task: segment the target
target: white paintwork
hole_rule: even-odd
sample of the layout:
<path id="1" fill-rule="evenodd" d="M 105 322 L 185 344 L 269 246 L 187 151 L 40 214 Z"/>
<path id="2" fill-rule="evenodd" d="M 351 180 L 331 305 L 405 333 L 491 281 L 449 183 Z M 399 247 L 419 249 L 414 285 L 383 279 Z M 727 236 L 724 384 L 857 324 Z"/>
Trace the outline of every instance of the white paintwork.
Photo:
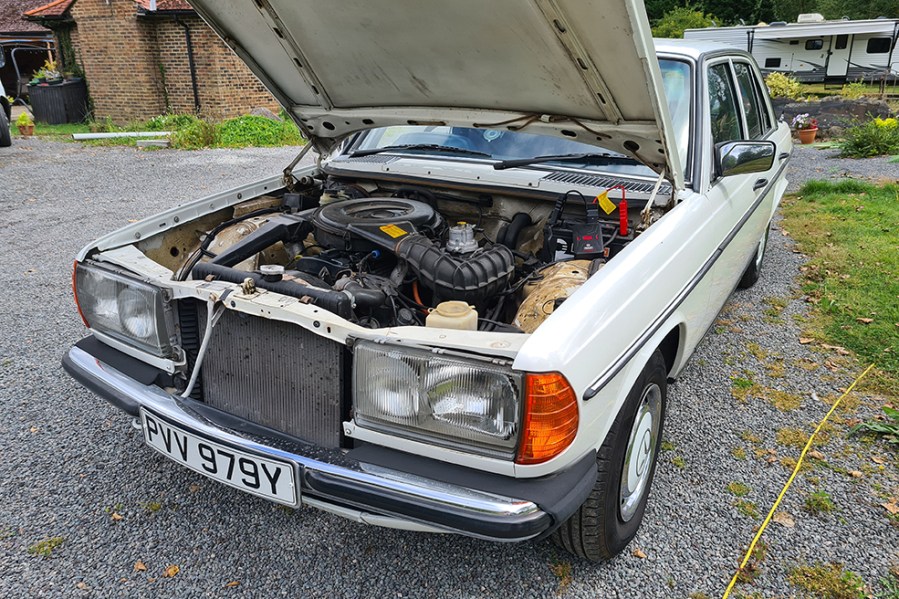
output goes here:
<path id="1" fill-rule="evenodd" d="M 243 59 L 322 148 L 327 148 L 350 133 L 375 126 L 438 122 L 461 126 L 504 127 L 505 123 L 523 126 L 525 131 L 563 136 L 635 156 L 658 172 L 665 171 L 677 189 L 684 181 L 673 142 L 666 134 L 671 129 L 648 23 L 642 3 L 632 0 L 407 0 L 342 0 L 339 9 L 323 10 L 319 0 L 193 0 L 192 5 Z"/>
<path id="2" fill-rule="evenodd" d="M 221 282 L 171 281 L 171 274 L 129 247 L 137 239 L 276 189 L 281 183 L 276 177 L 196 201 L 131 225 L 94 243 L 79 254 L 79 260 L 91 253 L 95 259 L 108 260 L 170 290 L 173 296 L 215 300 L 230 288 L 229 309 L 292 323 L 341 343 L 349 338 L 388 339 L 394 343 L 450 348 L 512 359 L 516 370 L 538 372 L 559 371 L 565 375 L 579 397 L 608 366 L 624 355 L 637 339 L 701 270 L 756 198 L 751 186 L 758 177 L 784 177 L 777 159 L 771 172 L 712 180 L 712 155 L 709 126 L 705 120 L 700 139 L 693 139 L 700 176 L 691 189 L 679 192 L 677 205 L 620 253 L 568 300 L 532 335 L 486 332 L 468 332 L 412 327 L 373 330 L 362 328 L 331 313 L 291 298 L 264 291 L 244 296 L 237 285 Z M 350 436 L 440 460 L 497 473 L 521 477 L 535 477 L 558 471 L 601 444 L 627 393 L 654 350 L 671 330 L 680 330 L 680 347 L 670 375 L 677 375 L 732 290 L 763 232 L 787 183 L 781 179 L 711 269 L 617 374 L 590 401 L 581 401 L 579 432 L 574 443 L 557 457 L 543 464 L 525 466 L 365 430 L 348 421 L 343 426 Z M 444 162 L 409 158 L 391 163 L 389 168 L 436 181 L 486 181 L 508 187 L 511 192 L 548 184 L 538 179 L 545 173 L 526 170 L 495 171 L 482 161 Z M 699 61 L 706 46 L 661 42 L 667 53 Z M 771 136 L 782 153 L 790 150 L 789 131 L 782 124 Z M 341 163 L 338 158 L 333 165 L 361 170 L 383 167 Z M 703 83 L 698 114 L 707 112 Z"/>
<path id="3" fill-rule="evenodd" d="M 216 302 L 228 293 L 226 309 L 294 324 L 340 344 L 357 338 L 452 350 L 505 359 L 521 372 L 561 372 L 578 396 L 579 428 L 574 442 L 554 459 L 532 466 L 365 429 L 351 420 L 341 423 L 346 436 L 424 457 L 510 477 L 531 478 L 559 472 L 601 446 L 631 388 L 655 350 L 675 331 L 679 343 L 668 375 L 679 373 L 754 255 L 786 186 L 780 159 L 767 172 L 716 178 L 705 74 L 708 61 L 751 62 L 750 56 L 735 51 L 721 57 L 722 46 L 710 42 L 658 41 L 656 52 L 691 63 L 695 80 L 689 185 L 685 186 L 659 70 L 642 7 L 636 0 L 392 0 L 346 0 L 338 10 L 325 10 L 314 0 L 194 0 L 195 5 L 286 107 L 324 155 L 325 168 L 359 177 L 402 174 L 420 183 L 476 189 L 487 184 L 509 197 L 539 191 L 557 195 L 575 188 L 589 196 L 601 189 L 542 180 L 552 166 L 494 171 L 491 160 L 402 156 L 387 163 L 343 161 L 336 143 L 354 131 L 394 124 L 443 124 L 484 127 L 523 126 L 526 133 L 557 135 L 631 154 L 673 183 L 674 191 L 654 203 L 673 206 L 567 300 L 531 335 L 418 327 L 365 329 L 321 308 L 265 290 L 244 295 L 239 285 L 217 281 L 172 281 L 172 272 L 150 260 L 133 245 L 170 229 L 281 188 L 281 177 L 273 177 L 192 202 L 111 233 L 86 248 L 77 256 L 111 263 L 169 291 L 170 297 Z M 360 522 L 430 531 L 440 529 L 312 499 L 308 503 Z M 164 361 L 101 336 L 104 342 L 168 371 L 185 368 L 183 362 Z M 789 128 L 781 124 L 765 134 L 781 154 L 790 154 Z M 233 444 L 236 435 L 195 422 L 196 433 Z M 281 487 L 268 495 L 274 500 L 295 504 L 299 499 Z M 177 460 L 199 471 L 202 466 L 195 452 Z M 153 446 L 173 458 L 173 450 L 156 441 Z M 652 185 L 657 176 L 632 177 Z M 765 105 L 769 120 L 775 122 L 770 102 Z M 313 174 L 317 167 L 307 167 L 296 175 Z M 259 440 L 250 451 L 266 448 Z M 744 36 L 755 28 L 738 28 Z"/>

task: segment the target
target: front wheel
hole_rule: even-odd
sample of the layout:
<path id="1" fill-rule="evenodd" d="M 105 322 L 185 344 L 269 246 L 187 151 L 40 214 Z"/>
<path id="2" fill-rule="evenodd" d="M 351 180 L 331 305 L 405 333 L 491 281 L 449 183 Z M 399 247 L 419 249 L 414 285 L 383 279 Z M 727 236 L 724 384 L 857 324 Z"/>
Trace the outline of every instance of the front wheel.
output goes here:
<path id="1" fill-rule="evenodd" d="M 554 543 L 577 556 L 593 561 L 607 560 L 621 552 L 634 537 L 642 521 L 657 460 L 665 416 L 667 389 L 667 371 L 661 351 L 656 350 L 630 390 L 627 398 L 597 455 L 598 478 L 592 491 L 583 505 L 552 536 Z"/>

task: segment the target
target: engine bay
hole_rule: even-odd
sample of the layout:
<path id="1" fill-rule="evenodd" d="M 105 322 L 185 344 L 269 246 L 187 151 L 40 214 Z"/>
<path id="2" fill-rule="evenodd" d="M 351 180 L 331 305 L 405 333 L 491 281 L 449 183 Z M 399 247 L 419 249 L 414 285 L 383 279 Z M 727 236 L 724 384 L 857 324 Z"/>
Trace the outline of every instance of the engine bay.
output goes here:
<path id="1" fill-rule="evenodd" d="M 625 198 L 587 197 L 575 189 L 558 195 L 554 200 L 438 187 L 388 183 L 321 175 L 301 178 L 293 189 L 252 199 L 136 244 L 144 254 L 174 271 L 176 280 L 222 280 L 242 285 L 245 294 L 259 288 L 301 299 L 367 328 L 413 326 L 532 333 L 552 312 L 665 211 L 643 199 Z"/>

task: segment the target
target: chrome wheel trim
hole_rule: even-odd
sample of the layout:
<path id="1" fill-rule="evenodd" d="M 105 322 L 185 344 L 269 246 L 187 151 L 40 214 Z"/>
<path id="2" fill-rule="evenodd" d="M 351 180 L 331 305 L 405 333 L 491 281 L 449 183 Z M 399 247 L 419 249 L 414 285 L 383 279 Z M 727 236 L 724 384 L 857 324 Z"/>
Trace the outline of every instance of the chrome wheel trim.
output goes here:
<path id="1" fill-rule="evenodd" d="M 656 447 L 659 441 L 662 406 L 662 396 L 660 387 L 653 383 L 644 388 L 629 437 L 621 474 L 619 500 L 619 515 L 623 522 L 631 521 L 648 489 Z"/>

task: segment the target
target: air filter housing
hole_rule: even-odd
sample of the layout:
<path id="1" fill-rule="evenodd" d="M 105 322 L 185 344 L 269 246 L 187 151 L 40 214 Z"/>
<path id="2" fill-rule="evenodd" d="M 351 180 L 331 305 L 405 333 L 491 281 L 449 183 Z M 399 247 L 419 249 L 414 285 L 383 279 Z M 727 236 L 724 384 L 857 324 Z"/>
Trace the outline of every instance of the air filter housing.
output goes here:
<path id="1" fill-rule="evenodd" d="M 341 249 L 352 252 L 366 252 L 391 246 L 403 236 L 414 233 L 420 233 L 430 237 L 437 236 L 445 226 L 443 218 L 429 205 L 422 202 L 402 198 L 372 197 L 331 203 L 318 210 L 312 217 L 316 240 L 324 247 Z M 383 243 L 374 243 L 373 238 L 383 239 Z"/>

